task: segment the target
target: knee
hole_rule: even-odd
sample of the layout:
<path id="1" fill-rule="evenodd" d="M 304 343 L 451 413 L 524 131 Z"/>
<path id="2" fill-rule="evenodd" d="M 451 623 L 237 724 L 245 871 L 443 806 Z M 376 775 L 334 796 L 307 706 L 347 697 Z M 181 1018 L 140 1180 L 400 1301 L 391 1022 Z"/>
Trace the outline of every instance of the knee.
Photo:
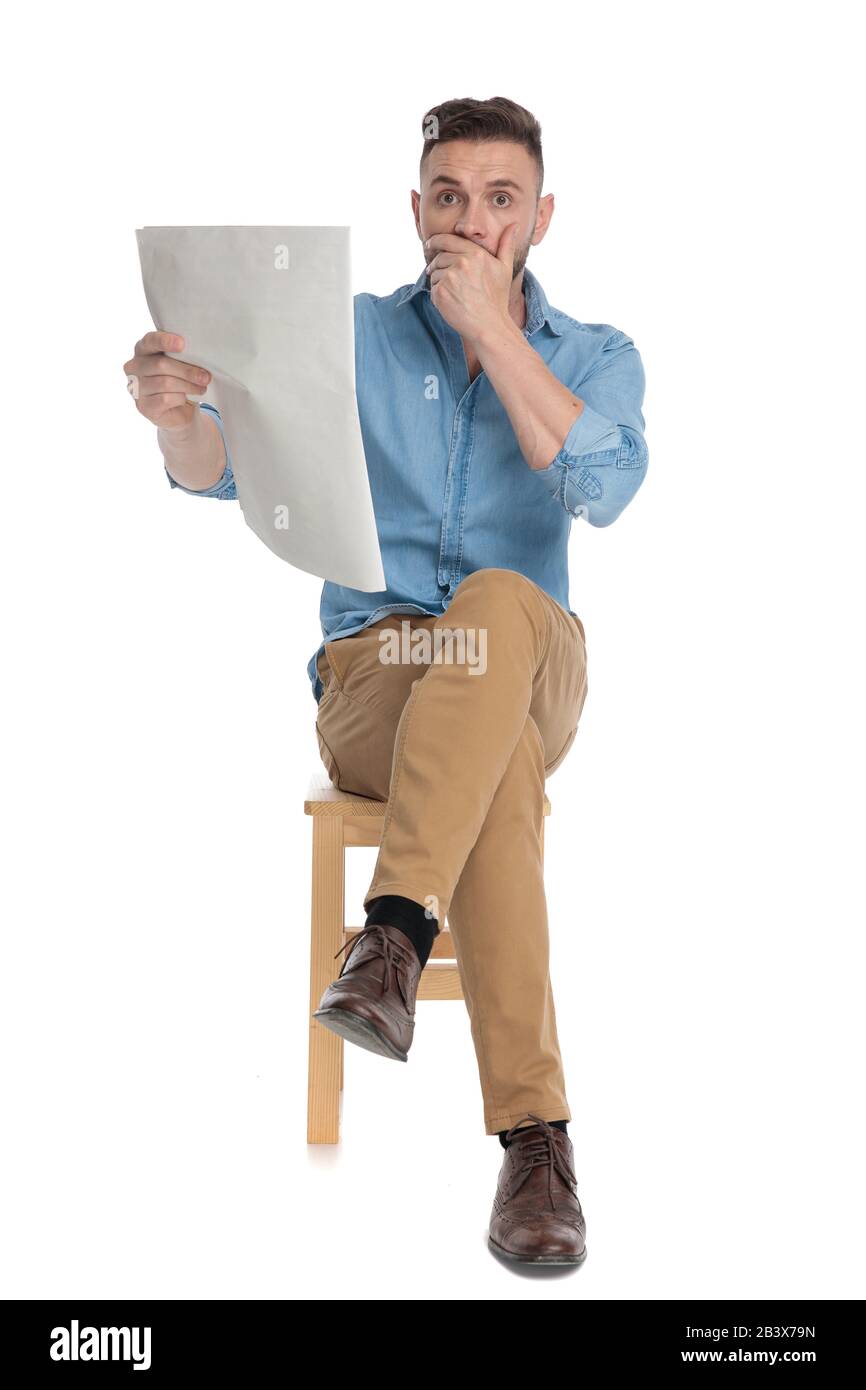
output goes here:
<path id="1" fill-rule="evenodd" d="M 479 569 L 464 578 L 456 588 L 451 604 L 442 617 L 437 618 L 435 625 L 441 627 L 456 621 L 460 626 L 473 625 L 487 628 L 503 624 L 510 628 L 525 618 L 527 626 L 536 626 L 543 616 L 536 588 L 532 581 L 518 571 L 493 567 Z"/>
<path id="2" fill-rule="evenodd" d="M 526 589 L 527 585 L 532 586 L 532 582 L 520 572 L 510 569 L 491 567 L 484 567 L 472 572 L 463 579 L 455 590 L 454 597 L 466 593 L 483 593 L 491 596 L 501 594 L 507 598 Z"/>
<path id="3" fill-rule="evenodd" d="M 454 593 L 459 595 L 460 589 L 495 588 L 519 588 L 523 585 L 532 583 L 518 570 L 499 570 L 492 566 L 479 570 L 474 570 L 460 581 Z"/>

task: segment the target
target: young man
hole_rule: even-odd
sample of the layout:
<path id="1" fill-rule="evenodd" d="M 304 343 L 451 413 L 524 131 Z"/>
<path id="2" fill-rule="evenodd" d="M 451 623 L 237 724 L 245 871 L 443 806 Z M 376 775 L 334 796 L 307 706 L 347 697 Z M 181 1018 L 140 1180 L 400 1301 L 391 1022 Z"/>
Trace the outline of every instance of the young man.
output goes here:
<path id="1" fill-rule="evenodd" d="M 585 632 L 569 605 L 567 545 L 573 517 L 601 527 L 613 522 L 637 491 L 646 473 L 642 362 L 631 337 L 607 324 L 583 324 L 552 307 L 526 263 L 528 251 L 546 236 L 554 209 L 553 195 L 544 195 L 540 127 L 530 112 L 506 99 L 448 101 L 425 115 L 419 192 L 412 191 L 412 209 L 426 264 L 417 281 L 386 296 L 355 297 L 356 392 L 387 589 L 373 594 L 325 582 L 319 611 L 324 639 L 309 663 L 320 751 L 331 778 L 342 789 L 388 801 L 373 883 L 363 900 L 368 919 L 313 1016 L 341 1036 L 385 1057 L 405 1061 L 413 1038 L 417 985 L 440 923 L 448 916 L 471 1025 L 488 1134 L 498 1136 L 505 1151 L 490 1220 L 490 1248 L 521 1262 L 579 1264 L 586 1254 L 549 967 L 549 940 L 540 846 L 545 782 L 572 746 L 587 691 Z M 237 493 L 217 411 L 186 400 L 209 376 L 163 355 L 184 342 L 166 333 L 148 333 L 123 368 L 136 379 L 138 409 L 156 424 L 170 484 L 204 495 L 233 499 Z"/>

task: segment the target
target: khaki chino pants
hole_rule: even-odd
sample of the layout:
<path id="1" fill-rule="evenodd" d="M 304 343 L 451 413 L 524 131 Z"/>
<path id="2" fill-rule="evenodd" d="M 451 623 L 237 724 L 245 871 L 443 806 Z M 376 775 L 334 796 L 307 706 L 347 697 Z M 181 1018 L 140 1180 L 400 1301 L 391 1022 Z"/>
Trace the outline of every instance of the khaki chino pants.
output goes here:
<path id="1" fill-rule="evenodd" d="M 561 764 L 573 742 L 588 689 L 584 625 L 530 579 L 513 570 L 485 568 L 464 578 L 442 616 L 390 614 L 354 635 L 327 642 L 317 664 L 324 687 L 315 720 L 320 752 L 331 779 L 338 789 L 387 801 L 378 860 L 363 906 L 385 893 L 404 896 L 429 909 L 441 928 L 448 918 L 474 1043 L 488 1135 L 510 1127 L 532 1111 L 544 1119 L 570 1119 L 549 969 L 549 936 L 541 850 L 545 779 Z"/>

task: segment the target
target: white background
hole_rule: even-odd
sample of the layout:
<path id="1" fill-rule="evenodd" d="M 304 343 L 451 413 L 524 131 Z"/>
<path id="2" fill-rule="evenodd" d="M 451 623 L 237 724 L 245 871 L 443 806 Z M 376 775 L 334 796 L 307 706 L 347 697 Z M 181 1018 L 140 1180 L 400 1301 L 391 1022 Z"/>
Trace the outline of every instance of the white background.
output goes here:
<path id="1" fill-rule="evenodd" d="M 853 7 L 838 4 L 485 6 L 298 9 L 248 4 L 47 7 L 15 20 L 2 101 L 7 132 L 3 350 L 4 813 L 2 988 L 2 1295 L 9 1298 L 617 1299 L 863 1297 L 862 744 L 863 308 L 859 78 Z M 165 224 L 351 224 L 354 289 L 385 293 L 415 280 L 423 264 L 410 212 L 428 107 L 464 95 L 512 97 L 540 118 L 554 223 L 528 261 L 556 308 L 628 331 L 644 357 L 649 477 L 612 528 L 572 527 L 571 604 L 587 626 L 590 692 L 575 747 L 551 780 L 546 855 L 553 970 L 589 1256 L 581 1270 L 538 1280 L 502 1267 L 486 1250 L 486 1230 L 502 1149 L 483 1129 L 480 1089 L 464 1004 L 419 1004 L 416 1041 L 404 1067 L 347 1046 L 342 1145 L 306 1146 L 310 830 L 302 795 L 319 759 L 306 663 L 319 642 L 319 580 L 280 563 L 244 524 L 238 506 L 169 490 L 153 427 L 134 411 L 121 367 L 150 323 L 141 286 L 134 227 Z M 375 852 L 360 850 L 349 869 L 348 920 L 357 926 Z"/>

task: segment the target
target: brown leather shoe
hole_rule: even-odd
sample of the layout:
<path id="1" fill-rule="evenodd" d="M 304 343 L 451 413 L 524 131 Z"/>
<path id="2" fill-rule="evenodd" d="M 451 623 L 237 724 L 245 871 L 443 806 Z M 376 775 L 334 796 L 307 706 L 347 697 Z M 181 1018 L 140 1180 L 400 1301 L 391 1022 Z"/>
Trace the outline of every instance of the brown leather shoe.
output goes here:
<path id="1" fill-rule="evenodd" d="M 328 986 L 313 1017 L 339 1036 L 377 1054 L 405 1062 L 413 1038 L 416 996 L 421 964 L 413 943 L 398 927 L 376 924 L 365 928 L 341 949 L 350 948 L 339 977 Z"/>
<path id="2" fill-rule="evenodd" d="M 538 1264 L 580 1264 L 586 1256 L 584 1216 L 576 1194 L 577 1182 L 573 1166 L 573 1148 L 568 1135 L 530 1112 L 519 1120 L 533 1119 L 538 1125 L 510 1128 L 505 1137 L 508 1142 L 499 1176 L 490 1222 L 488 1245 L 496 1253 L 514 1261 Z"/>

